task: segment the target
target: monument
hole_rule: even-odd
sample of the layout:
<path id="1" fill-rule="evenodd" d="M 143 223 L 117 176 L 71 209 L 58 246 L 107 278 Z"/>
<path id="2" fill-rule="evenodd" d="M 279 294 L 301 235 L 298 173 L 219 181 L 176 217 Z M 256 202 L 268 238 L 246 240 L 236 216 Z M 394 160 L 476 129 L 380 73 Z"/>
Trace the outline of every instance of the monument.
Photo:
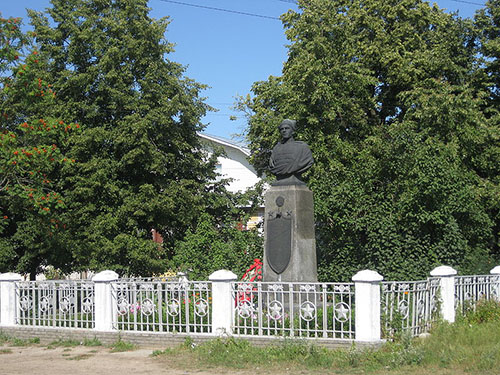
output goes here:
<path id="1" fill-rule="evenodd" d="M 269 164 L 269 170 L 276 176 L 276 180 L 265 195 L 265 208 L 264 231 L 265 235 L 263 281 L 310 282 L 317 282 L 317 268 L 314 223 L 313 194 L 302 180 L 302 174 L 312 166 L 313 162 L 312 154 L 307 144 L 303 142 L 294 140 L 293 136 L 296 128 L 296 121 L 286 119 L 279 126 L 281 141 L 273 148 Z"/>

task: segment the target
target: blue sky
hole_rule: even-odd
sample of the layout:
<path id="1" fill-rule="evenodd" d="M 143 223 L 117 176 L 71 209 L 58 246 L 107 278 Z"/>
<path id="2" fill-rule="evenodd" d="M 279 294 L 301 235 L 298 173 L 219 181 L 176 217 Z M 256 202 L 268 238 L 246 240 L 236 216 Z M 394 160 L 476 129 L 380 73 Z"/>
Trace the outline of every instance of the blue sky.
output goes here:
<path id="1" fill-rule="evenodd" d="M 246 125 L 245 118 L 239 113 L 232 110 L 236 96 L 249 94 L 251 86 L 254 82 L 267 79 L 271 75 L 280 75 L 283 64 L 287 57 L 286 40 L 281 22 L 277 18 L 291 8 L 297 9 L 292 0 L 149 0 L 152 17 L 157 18 L 169 16 L 171 21 L 166 34 L 167 40 L 176 44 L 175 51 L 169 58 L 187 67 L 186 76 L 211 87 L 204 92 L 206 102 L 220 111 L 206 115 L 202 120 L 207 126 L 205 131 L 210 134 L 229 138 L 244 131 Z M 26 9 L 43 10 L 50 5 L 49 0 L 3 0 L 0 10 L 3 17 L 23 17 L 28 25 Z M 461 17 L 471 17 L 487 0 L 438 0 L 438 6 L 448 11 L 458 12 Z M 191 4 L 208 8 L 188 6 L 180 3 Z M 230 121 L 230 115 L 238 116 L 236 120 Z M 239 13 L 211 9 L 207 7 L 227 10 Z M 241 13 L 253 14 L 257 16 L 246 15 Z"/>

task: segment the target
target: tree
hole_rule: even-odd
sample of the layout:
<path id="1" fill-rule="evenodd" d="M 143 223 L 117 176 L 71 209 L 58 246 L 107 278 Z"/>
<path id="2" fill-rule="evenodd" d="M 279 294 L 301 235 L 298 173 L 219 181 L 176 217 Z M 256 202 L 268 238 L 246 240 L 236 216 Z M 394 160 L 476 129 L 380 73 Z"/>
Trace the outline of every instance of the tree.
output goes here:
<path id="1" fill-rule="evenodd" d="M 490 146 L 478 156 L 482 174 L 485 178 L 483 182 L 483 198 L 495 223 L 493 232 L 494 236 L 491 246 L 498 259 L 500 255 L 500 3 L 496 0 L 487 1 L 485 8 L 477 12 L 475 19 L 479 34 L 480 50 L 482 58 L 480 71 L 482 79 L 480 87 L 487 93 L 487 99 L 483 107 L 483 111 L 488 119 L 488 134 Z"/>
<path id="2" fill-rule="evenodd" d="M 288 57 L 282 76 L 255 83 L 252 90 L 255 96 L 239 104 L 250 111 L 248 136 L 254 156 L 252 161 L 259 171 L 264 171 L 271 147 L 278 139 L 277 126 L 283 117 L 298 119 L 298 137 L 310 144 L 316 163 L 306 176 L 314 193 L 320 273 L 322 280 L 347 280 L 361 268 L 375 268 L 387 278 L 413 278 L 426 276 L 433 266 L 445 263 L 466 271 L 484 272 L 495 259 L 491 244 L 494 221 L 482 195 L 484 185 L 491 180 L 481 172 L 485 159 L 482 155 L 495 147 L 491 124 L 482 109 L 486 93 L 477 86 L 476 31 L 471 21 L 461 19 L 419 0 L 356 1 L 299 0 L 300 12 L 290 11 L 282 17 L 290 43 Z"/>
<path id="3" fill-rule="evenodd" d="M 203 211 L 216 216 L 220 210 L 228 210 L 223 206 L 209 207 L 213 195 L 225 194 L 223 185 L 215 182 L 214 156 L 210 159 L 200 145 L 196 132 L 203 129 L 200 119 L 209 107 L 203 103 L 200 93 L 204 86 L 184 77 L 184 67 L 166 58 L 174 49 L 164 36 L 168 23 L 167 19 L 150 19 L 146 0 L 92 0 L 83 2 L 76 0 L 53 0 L 46 14 L 29 11 L 41 54 L 48 65 L 39 72 L 52 83 L 57 95 L 52 109 L 55 116 L 70 119 L 81 124 L 81 134 L 71 138 L 69 149 L 76 162 L 73 170 L 60 176 L 60 189 L 67 193 L 67 209 L 63 219 L 67 223 L 76 264 L 93 269 L 111 268 L 122 274 L 148 274 L 164 271 L 168 260 L 174 255 L 177 243 L 189 229 L 194 230 Z M 151 241 L 151 229 L 157 229 L 165 240 L 161 248 Z"/>
<path id="4" fill-rule="evenodd" d="M 67 139 L 68 127 L 77 130 L 78 125 L 66 124 L 55 118 L 33 116 L 33 108 L 45 108 L 51 106 L 55 94 L 48 83 L 37 76 L 36 71 L 40 62 L 37 50 L 32 47 L 31 35 L 22 33 L 20 29 L 21 18 L 0 18 L 0 72 L 2 76 L 0 87 L 1 102 L 0 107 L 0 211 L 0 272 L 11 270 L 27 273 L 34 277 L 39 266 L 49 262 L 58 266 L 64 265 L 71 262 L 61 249 L 64 235 L 64 224 L 60 222 L 59 215 L 64 208 L 64 196 L 59 192 L 53 181 L 57 174 L 57 170 L 70 167 L 71 162 L 61 150 Z M 47 247 L 52 247 L 56 250 L 47 254 Z"/>

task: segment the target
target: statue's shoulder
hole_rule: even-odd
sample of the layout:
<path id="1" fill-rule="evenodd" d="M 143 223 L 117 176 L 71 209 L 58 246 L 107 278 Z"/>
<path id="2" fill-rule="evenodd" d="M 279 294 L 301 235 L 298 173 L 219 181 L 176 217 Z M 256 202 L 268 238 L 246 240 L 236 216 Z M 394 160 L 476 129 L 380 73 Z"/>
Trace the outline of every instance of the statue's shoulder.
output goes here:
<path id="1" fill-rule="evenodd" d="M 296 147 L 298 147 L 302 149 L 308 149 L 309 151 L 309 147 L 307 143 L 302 141 L 295 141 Z"/>

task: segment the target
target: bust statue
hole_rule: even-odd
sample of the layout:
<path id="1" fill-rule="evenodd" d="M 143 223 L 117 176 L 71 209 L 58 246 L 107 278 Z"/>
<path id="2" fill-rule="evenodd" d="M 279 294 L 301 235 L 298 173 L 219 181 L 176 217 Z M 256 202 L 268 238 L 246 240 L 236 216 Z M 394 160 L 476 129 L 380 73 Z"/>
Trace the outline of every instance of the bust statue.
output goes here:
<path id="1" fill-rule="evenodd" d="M 296 121 L 285 119 L 278 127 L 282 139 L 274 146 L 269 162 L 270 172 L 276 176 L 277 180 L 273 185 L 299 185 L 306 184 L 301 180 L 301 175 L 312 166 L 313 162 L 312 154 L 308 146 L 305 142 L 295 141 L 293 137 L 296 127 Z"/>

